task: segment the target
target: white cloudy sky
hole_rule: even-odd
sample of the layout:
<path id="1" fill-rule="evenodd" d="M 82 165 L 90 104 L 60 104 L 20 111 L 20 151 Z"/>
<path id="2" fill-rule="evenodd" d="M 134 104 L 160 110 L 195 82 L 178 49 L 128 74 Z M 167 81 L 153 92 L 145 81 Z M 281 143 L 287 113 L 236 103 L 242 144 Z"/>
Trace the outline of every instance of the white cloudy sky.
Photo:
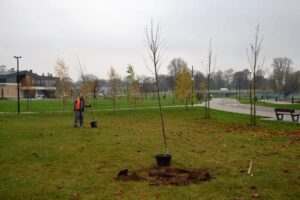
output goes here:
<path id="1" fill-rule="evenodd" d="M 161 73 L 167 73 L 167 66 L 170 60 L 175 57 L 181 57 L 196 69 L 205 72 L 201 62 L 207 62 L 207 53 L 210 37 L 212 40 L 217 62 L 216 69 L 225 69 L 232 68 L 240 70 L 248 66 L 246 49 L 253 40 L 257 23 L 261 26 L 260 31 L 264 38 L 261 56 L 266 58 L 264 68 L 270 71 L 272 59 L 279 56 L 287 56 L 294 60 L 294 68 L 300 69 L 300 0 L 147 0 L 35 0 L 0 0 L 0 63 L 12 67 L 16 67 L 16 62 L 12 56 L 22 56 L 20 63 L 20 69 L 31 69 L 35 72 L 42 73 L 54 73 L 54 68 L 57 57 L 63 57 L 70 68 L 70 75 L 75 81 L 79 76 L 79 66 L 75 57 L 78 56 L 87 73 L 92 73 L 101 78 L 106 78 L 110 66 L 115 67 L 120 74 L 125 76 L 127 64 L 132 64 L 138 74 L 151 75 L 144 62 L 143 57 L 147 58 L 144 45 L 145 41 L 144 29 L 153 17 L 154 22 L 159 22 L 162 28 L 162 36 L 166 41 L 169 47 L 165 55 L 166 59 L 161 69 Z"/>

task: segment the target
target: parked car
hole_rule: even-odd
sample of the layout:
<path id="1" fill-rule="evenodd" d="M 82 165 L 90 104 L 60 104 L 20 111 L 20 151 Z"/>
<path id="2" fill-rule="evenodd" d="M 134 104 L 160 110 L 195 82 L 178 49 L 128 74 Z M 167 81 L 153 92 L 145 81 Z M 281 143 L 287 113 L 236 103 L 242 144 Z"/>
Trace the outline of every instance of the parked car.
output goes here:
<path id="1" fill-rule="evenodd" d="M 37 95 L 36 98 L 38 99 L 42 99 L 46 97 L 43 95 Z"/>

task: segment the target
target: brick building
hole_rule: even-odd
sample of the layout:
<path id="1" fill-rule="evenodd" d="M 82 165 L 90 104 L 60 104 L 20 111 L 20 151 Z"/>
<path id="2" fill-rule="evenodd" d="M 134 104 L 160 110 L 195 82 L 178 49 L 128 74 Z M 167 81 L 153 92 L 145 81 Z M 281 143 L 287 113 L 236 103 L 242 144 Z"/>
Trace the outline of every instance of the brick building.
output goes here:
<path id="1" fill-rule="evenodd" d="M 20 98 L 54 98 L 56 90 L 56 78 L 49 74 L 47 76 L 35 74 L 31 71 L 24 70 L 26 71 L 19 71 L 20 89 Z M 5 99 L 13 98 L 17 98 L 17 72 L 13 68 L 9 70 L 5 70 L 4 66 L 0 66 L 0 98 Z"/>

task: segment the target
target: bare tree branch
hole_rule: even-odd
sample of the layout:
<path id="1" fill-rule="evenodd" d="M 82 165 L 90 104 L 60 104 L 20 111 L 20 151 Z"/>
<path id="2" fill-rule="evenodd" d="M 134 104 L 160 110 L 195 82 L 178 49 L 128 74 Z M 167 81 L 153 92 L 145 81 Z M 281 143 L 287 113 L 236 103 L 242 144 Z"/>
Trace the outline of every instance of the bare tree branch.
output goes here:
<path id="1" fill-rule="evenodd" d="M 149 57 L 153 64 L 155 75 L 157 94 L 159 106 L 162 129 L 163 136 L 165 147 L 166 153 L 168 153 L 168 148 L 166 138 L 165 128 L 164 121 L 163 112 L 161 103 L 159 85 L 158 74 L 158 70 L 161 65 L 162 54 L 162 50 L 164 46 L 164 44 L 160 43 L 160 38 L 161 36 L 160 27 L 158 23 L 155 28 L 153 24 L 153 20 L 151 20 L 151 26 L 149 30 L 147 26 L 146 25 L 145 32 L 148 45 L 147 47 L 151 53 Z"/>
<path id="2" fill-rule="evenodd" d="M 250 78 L 250 105 L 251 103 L 250 109 L 251 121 L 251 125 L 254 126 L 256 125 L 256 93 L 257 71 L 262 68 L 264 62 L 264 58 L 262 62 L 260 62 L 258 61 L 260 52 L 262 48 L 263 37 L 261 38 L 259 38 L 259 31 L 260 25 L 257 25 L 256 30 L 256 32 L 254 42 L 253 44 L 250 44 L 250 50 L 246 49 L 248 61 L 253 75 L 252 77 L 252 81 Z M 252 91 L 253 89 L 253 93 Z"/>
<path id="3" fill-rule="evenodd" d="M 146 59 L 143 57 L 143 60 L 147 69 L 154 75 L 156 74 L 152 71 L 147 63 Z"/>

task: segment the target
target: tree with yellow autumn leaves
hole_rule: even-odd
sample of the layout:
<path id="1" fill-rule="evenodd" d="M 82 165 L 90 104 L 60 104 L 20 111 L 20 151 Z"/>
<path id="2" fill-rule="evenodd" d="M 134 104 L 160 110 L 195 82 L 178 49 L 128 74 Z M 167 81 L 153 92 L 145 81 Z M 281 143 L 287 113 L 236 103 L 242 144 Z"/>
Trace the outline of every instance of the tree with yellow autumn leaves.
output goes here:
<path id="1" fill-rule="evenodd" d="M 70 77 L 69 76 L 69 70 L 68 66 L 65 62 L 63 58 L 57 58 L 56 62 L 55 71 L 57 78 L 56 82 L 57 84 L 57 89 L 56 91 L 57 97 L 61 98 L 62 106 L 62 113 L 64 113 L 65 103 L 65 97 L 67 97 L 71 95 L 72 85 L 72 81 Z"/>
<path id="2" fill-rule="evenodd" d="M 116 106 L 117 97 L 120 87 L 120 77 L 116 70 L 112 67 L 111 66 L 108 72 L 109 82 L 109 87 L 108 94 L 112 101 L 114 112 L 116 108 Z"/>
<path id="3" fill-rule="evenodd" d="M 176 91 L 175 89 L 176 95 L 176 99 L 179 100 L 185 101 L 186 109 L 188 108 L 188 101 L 192 99 L 192 84 L 193 84 L 191 75 L 187 68 L 185 67 L 183 68 L 182 68 L 178 74 L 178 75 L 176 83 Z"/>
<path id="4" fill-rule="evenodd" d="M 137 104 L 142 103 L 142 101 L 140 89 L 141 88 L 140 85 L 139 79 L 136 75 L 134 71 L 134 69 L 132 65 L 128 65 L 127 70 L 127 74 L 126 78 L 127 84 L 127 99 L 129 103 L 133 103 L 135 106 L 136 108 Z"/>

